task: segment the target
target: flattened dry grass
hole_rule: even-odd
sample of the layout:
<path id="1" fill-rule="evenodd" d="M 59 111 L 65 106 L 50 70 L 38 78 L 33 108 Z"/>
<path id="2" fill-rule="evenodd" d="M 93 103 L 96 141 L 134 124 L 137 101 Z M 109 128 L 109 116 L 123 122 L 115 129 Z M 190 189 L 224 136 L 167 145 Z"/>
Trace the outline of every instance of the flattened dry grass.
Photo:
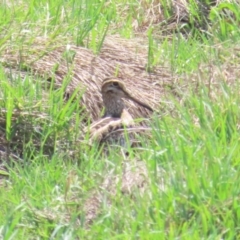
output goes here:
<path id="1" fill-rule="evenodd" d="M 62 93 L 62 101 L 69 105 L 72 100 L 82 108 L 81 117 L 85 119 L 82 123 L 86 126 L 88 117 L 92 122 L 101 116 L 102 107 L 102 101 L 100 91 L 102 81 L 105 77 L 116 76 L 122 79 L 130 92 L 137 98 L 142 99 L 150 105 L 156 110 L 162 109 L 159 117 L 166 113 L 171 113 L 174 117 L 174 108 L 171 100 L 172 96 L 176 97 L 181 104 L 183 104 L 188 95 L 188 90 L 197 92 L 201 91 L 198 86 L 206 85 L 210 94 L 214 95 L 217 91 L 212 91 L 213 88 L 219 88 L 219 78 L 227 84 L 234 84 L 234 80 L 239 76 L 238 54 L 239 50 L 237 46 L 228 51 L 224 49 L 224 45 L 216 45 L 212 54 L 207 63 L 200 63 L 198 69 L 190 75 L 182 74 L 174 74 L 168 66 L 162 67 L 156 66 L 152 68 L 150 73 L 147 70 L 147 63 L 148 49 L 147 44 L 143 39 L 125 40 L 116 36 L 107 37 L 99 55 L 95 55 L 91 50 L 73 45 L 59 46 L 51 45 L 45 38 L 37 38 L 30 48 L 28 44 L 22 46 L 21 51 L 10 47 L 9 46 L 1 57 L 1 60 L 4 70 L 10 81 L 16 77 L 24 82 L 27 75 L 41 79 L 39 85 L 45 87 L 44 94 L 48 95 L 46 88 L 61 89 Z M 21 138 L 25 134 L 33 132 L 33 129 L 43 129 L 33 125 L 32 118 L 39 119 L 39 124 L 41 122 L 51 121 L 45 113 L 37 112 L 34 109 L 26 111 L 23 106 L 20 110 L 16 103 L 12 115 L 13 125 L 18 126 L 15 130 L 15 135 L 12 137 L 11 142 L 7 141 L 6 132 L 3 131 L 1 135 L 3 146 L 11 146 L 10 149 L 18 143 L 18 147 L 22 150 Z M 135 118 L 150 117 L 147 110 L 130 101 L 126 103 L 129 112 Z M 6 127 L 6 119 L 7 109 L 2 109 L 0 118 L 2 129 Z M 50 138 L 46 148 L 53 152 L 55 144 L 54 139 Z M 19 118 L 24 119 L 24 124 L 15 125 Z M 41 145 L 36 133 L 35 146 Z M 218 62 L 215 61 L 215 54 L 219 54 Z M 49 104 L 43 102 L 42 109 Z M 79 104 L 73 99 L 80 99 Z M 85 126 L 81 125 L 80 133 Z M 38 103 L 33 101 L 33 106 Z M 75 144 L 79 144 L 78 140 Z"/>
<path id="2" fill-rule="evenodd" d="M 1 62 L 9 70 L 18 68 L 19 64 L 23 69 L 17 70 L 22 74 L 27 71 L 42 77 L 47 81 L 52 81 L 56 88 L 62 86 L 64 79 L 68 79 L 69 84 L 66 87 L 66 93 L 70 95 L 78 88 L 83 95 L 81 105 L 85 107 L 92 121 L 98 119 L 102 108 L 102 103 L 100 89 L 102 82 L 104 78 L 113 76 L 121 78 L 126 85 L 127 89 L 136 97 L 142 99 L 154 108 L 157 109 L 164 93 L 164 86 L 169 85 L 176 80 L 171 75 L 169 69 L 162 67 L 155 67 L 152 72 L 147 72 L 147 44 L 141 46 L 142 42 L 134 41 L 126 41 L 118 37 L 107 37 L 98 56 L 88 49 L 71 45 L 55 47 L 48 46 L 48 41 L 40 38 L 32 45 L 23 45 L 21 51 L 11 49 L 7 49 L 2 55 Z M 134 103 L 128 101 L 127 107 L 134 118 L 147 117 L 147 110 L 138 106 Z"/>
<path id="3" fill-rule="evenodd" d="M 32 106 L 26 111 L 24 105 L 19 108 L 18 103 L 14 104 L 11 114 L 9 109 L 2 109 L 0 118 L 3 129 L 6 127 L 6 119 L 7 113 L 12 115 L 11 122 L 11 126 L 16 126 L 11 130 L 16 133 L 11 136 L 11 140 L 7 140 L 6 132 L 1 134 L 2 139 L 1 143 L 5 146 L 5 151 L 13 152 L 13 147 L 22 153 L 23 145 L 23 137 L 25 143 L 31 138 L 28 133 L 35 133 L 34 129 L 42 129 L 48 122 L 51 126 L 53 120 L 51 116 L 44 117 L 51 107 L 46 99 L 50 96 L 48 92 L 53 89 L 62 91 L 62 98 L 59 102 L 65 102 L 67 106 L 72 100 L 82 108 L 81 117 L 85 119 L 82 123 L 88 124 L 88 120 L 93 121 L 99 118 L 103 108 L 100 90 L 103 78 L 111 76 L 116 76 L 124 82 L 128 90 L 136 97 L 145 101 L 155 109 L 159 108 L 162 97 L 165 93 L 165 86 L 173 85 L 176 80 L 170 73 L 169 69 L 165 67 L 155 67 L 152 72 L 147 72 L 147 44 L 143 45 L 144 40 L 138 41 L 126 41 L 119 37 L 108 37 L 103 46 L 99 55 L 95 55 L 91 50 L 73 45 L 59 46 L 51 45 L 45 38 L 38 38 L 30 46 L 26 40 L 26 45 L 23 44 L 20 50 L 13 47 L 8 47 L 1 57 L 4 73 L 8 78 L 11 86 L 12 79 L 16 78 L 24 84 L 29 75 L 33 79 L 37 77 L 36 83 L 33 83 L 44 89 L 46 97 L 40 97 L 39 101 L 32 102 Z M 130 113 L 135 118 L 149 117 L 147 110 L 130 101 L 126 105 Z M 45 144 L 44 154 L 48 148 L 52 153 L 56 146 L 54 137 L 50 137 Z M 35 146 L 41 146 L 40 134 L 36 133 L 34 143 Z M 45 111 L 42 114 L 34 109 L 34 105 L 39 105 L 40 101 L 41 109 Z M 39 119 L 39 124 L 36 123 L 36 119 Z M 85 127 L 82 125 L 80 131 Z M 16 124 L 21 119 L 21 123 Z M 78 140 L 75 144 L 79 144 Z M 75 122 L 73 119 L 73 126 Z"/>

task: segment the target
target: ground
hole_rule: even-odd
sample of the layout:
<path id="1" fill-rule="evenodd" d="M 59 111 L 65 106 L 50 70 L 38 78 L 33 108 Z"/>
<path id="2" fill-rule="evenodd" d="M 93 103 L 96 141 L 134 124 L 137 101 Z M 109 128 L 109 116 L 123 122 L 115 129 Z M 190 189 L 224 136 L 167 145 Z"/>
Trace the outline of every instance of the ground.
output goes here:
<path id="1" fill-rule="evenodd" d="M 0 174 L 0 235 L 2 239 L 166 239 L 238 239 L 239 235 L 239 138 L 239 79 L 240 57 L 239 4 L 229 1 L 213 2 L 211 6 L 202 1 L 171 1 L 137 1 L 133 0 L 119 1 L 31 1 L 2 1 L 0 9 L 4 18 L 0 19 L 1 35 L 0 75 L 1 79 L 0 100 L 0 157 L 1 161 Z M 120 148 L 109 147 L 108 154 L 102 152 L 98 145 L 90 145 L 84 128 L 101 116 L 102 108 L 100 89 L 101 81 L 110 75 L 120 78 L 135 97 L 143 99 L 156 111 L 152 114 L 126 101 L 127 108 L 135 119 L 144 118 L 152 133 L 146 137 L 139 136 L 141 146 L 136 149 L 129 148 L 127 157 Z"/>

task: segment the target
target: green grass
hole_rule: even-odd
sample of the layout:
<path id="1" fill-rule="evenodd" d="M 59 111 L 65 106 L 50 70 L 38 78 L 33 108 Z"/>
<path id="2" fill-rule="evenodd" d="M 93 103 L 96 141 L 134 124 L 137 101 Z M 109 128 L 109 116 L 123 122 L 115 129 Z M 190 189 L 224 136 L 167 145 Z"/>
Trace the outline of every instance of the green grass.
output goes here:
<path id="1" fill-rule="evenodd" d="M 136 190 L 131 196 L 121 193 L 119 184 L 116 188 L 116 195 L 112 196 L 101 186 L 108 176 L 121 176 L 123 157 L 117 152 L 111 150 L 109 156 L 100 155 L 96 147 L 91 148 L 85 143 L 77 144 L 82 132 L 83 110 L 78 104 L 82 94 L 78 88 L 70 99 L 64 101 L 64 91 L 70 79 L 70 74 L 66 78 L 61 88 L 55 89 L 52 84 L 28 74 L 23 79 L 19 76 L 13 76 L 10 80 L 2 69 L 12 64 L 3 62 L 0 71 L 0 99 L 1 117 L 5 116 L 5 125 L 0 127 L 6 132 L 6 139 L 10 141 L 18 134 L 24 135 L 23 143 L 14 143 L 17 149 L 23 149 L 22 160 L 10 160 L 5 164 L 8 172 L 1 171 L 0 200 L 0 239 L 7 239 L 238 239 L 240 235 L 240 200 L 239 196 L 240 182 L 239 174 L 240 166 L 239 154 L 240 150 L 239 138 L 240 104 L 238 75 L 233 72 L 230 80 L 225 78 L 226 63 L 229 68 L 238 69 L 240 60 L 237 51 L 240 38 L 238 27 L 239 23 L 238 5 L 225 3 L 221 5 L 209 14 L 214 23 L 209 30 L 209 34 L 187 40 L 173 36 L 173 40 L 160 40 L 154 37 L 158 28 L 151 26 L 145 36 L 148 43 L 148 71 L 157 66 L 169 66 L 173 74 L 179 74 L 182 79 L 180 85 L 188 86 L 180 89 L 184 97 L 184 102 L 179 102 L 176 96 L 163 96 L 163 100 L 170 101 L 173 110 L 159 116 L 155 113 L 151 121 L 152 135 L 151 139 L 142 139 L 142 150 L 130 153 L 129 162 L 138 159 L 144 161 L 148 169 L 150 182 L 147 191 L 142 194 Z M 96 54 L 100 51 L 106 34 L 119 34 L 127 39 L 135 35 L 131 21 L 136 20 L 141 24 L 144 20 L 144 11 L 140 11 L 140 1 L 129 0 L 123 1 L 39 1 L 9 1 L 12 7 L 3 2 L 0 5 L 0 27 L 1 31 L 0 52 L 5 51 L 9 46 L 15 51 L 21 51 L 21 46 L 27 42 L 31 45 L 35 38 L 41 36 L 47 37 L 50 45 L 54 42 L 58 45 L 71 43 L 88 47 Z M 84 205 L 97 190 L 102 193 L 104 201 L 100 206 L 100 213 L 89 227 L 84 227 L 85 215 L 83 211 Z M 220 13 L 223 8 L 229 8 L 234 14 L 232 21 L 225 21 Z M 20 60 L 18 68 L 28 70 L 27 66 L 23 65 Z M 145 7 L 151 6 L 151 1 L 145 1 Z M 67 62 L 71 58 L 66 51 Z M 111 197 L 111 205 L 107 204 Z M 48 157 L 49 151 L 53 153 Z"/>

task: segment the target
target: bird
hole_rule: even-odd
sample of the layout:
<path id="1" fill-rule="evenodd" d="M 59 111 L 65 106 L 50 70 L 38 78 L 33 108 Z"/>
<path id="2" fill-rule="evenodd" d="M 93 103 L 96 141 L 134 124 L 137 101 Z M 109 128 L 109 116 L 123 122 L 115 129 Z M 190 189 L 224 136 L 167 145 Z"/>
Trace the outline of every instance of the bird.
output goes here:
<path id="1" fill-rule="evenodd" d="M 145 129 L 142 127 L 136 128 L 134 121 L 132 117 L 125 108 L 123 99 L 128 99 L 147 109 L 151 112 L 154 110 L 147 104 L 132 96 L 126 88 L 125 84 L 120 79 L 116 78 L 107 78 L 102 81 L 101 91 L 104 109 L 104 114 L 102 118 L 91 124 L 89 128 L 90 136 L 90 142 L 92 143 L 93 141 L 97 142 L 101 144 L 103 143 L 114 144 L 122 146 L 126 146 L 126 141 L 125 132 L 130 133 L 142 131 Z"/>
<path id="2" fill-rule="evenodd" d="M 142 127 L 136 127 L 134 120 L 125 107 L 123 99 L 128 99 L 147 109 L 151 112 L 154 110 L 147 104 L 139 100 L 131 95 L 122 80 L 115 78 L 107 78 L 102 81 L 101 91 L 104 109 L 104 113 L 102 118 L 92 123 L 88 128 L 89 134 L 90 142 L 94 141 L 98 143 L 107 145 L 112 144 L 120 145 L 120 147 L 126 147 L 126 140 L 125 133 L 128 133 L 130 140 L 135 137 L 131 133 L 140 132 L 146 128 Z M 105 176 L 100 188 L 98 186 L 97 190 L 93 190 L 89 197 L 83 206 L 83 213 L 84 211 L 87 226 L 93 223 L 101 211 L 101 207 L 104 200 L 110 207 L 112 203 L 111 200 L 118 193 L 119 185 L 121 193 L 125 195 L 134 196 L 135 191 L 139 189 L 141 195 L 147 188 L 149 180 L 147 169 L 147 165 L 143 162 L 133 158 L 130 162 L 128 157 L 122 163 L 122 176 L 112 171 Z M 122 152 L 124 157 L 128 156 L 128 152 Z M 100 191 L 104 189 L 104 193 Z"/>

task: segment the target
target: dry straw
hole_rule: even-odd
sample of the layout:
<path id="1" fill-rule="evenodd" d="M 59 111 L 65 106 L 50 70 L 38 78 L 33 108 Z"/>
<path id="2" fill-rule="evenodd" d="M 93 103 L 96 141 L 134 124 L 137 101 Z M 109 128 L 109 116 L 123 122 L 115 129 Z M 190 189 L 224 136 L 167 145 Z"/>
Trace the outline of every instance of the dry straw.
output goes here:
<path id="1" fill-rule="evenodd" d="M 70 75 L 70 81 L 65 91 L 69 94 L 73 93 L 75 89 L 80 89 L 80 92 L 84 92 L 81 104 L 86 107 L 86 110 L 91 118 L 91 120 L 95 120 L 99 118 L 102 107 L 102 102 L 100 88 L 103 79 L 107 77 L 116 76 L 122 80 L 132 95 L 147 102 L 152 108 L 157 109 L 164 90 L 163 85 L 172 80 L 170 72 L 165 68 L 157 67 L 150 73 L 146 72 L 147 63 L 147 44 L 141 40 L 137 41 L 124 40 L 119 37 L 107 37 L 100 53 L 96 55 L 90 50 L 86 48 L 73 45 L 57 46 L 49 46 L 48 40 L 41 38 L 37 38 L 34 43 L 30 46 L 26 44 L 22 46 L 21 51 L 9 49 L 2 55 L 1 60 L 8 68 L 17 69 L 20 63 L 25 66 L 33 73 L 46 79 L 54 79 L 54 83 L 56 87 L 60 87 L 66 77 Z M 144 108 L 138 106 L 132 102 L 126 102 L 127 107 L 134 118 L 142 117 L 146 117 L 148 113 Z"/>
<path id="2" fill-rule="evenodd" d="M 6 73 L 15 73 L 19 77 L 23 79 L 26 74 L 32 74 L 42 78 L 44 80 L 54 82 L 55 89 L 61 87 L 66 78 L 69 80 L 66 90 L 66 95 L 69 96 L 77 89 L 79 89 L 79 94 L 83 94 L 79 104 L 84 107 L 86 115 L 93 122 L 101 117 L 101 112 L 103 107 L 100 89 L 103 79 L 107 77 L 116 76 L 122 80 L 131 94 L 135 97 L 143 100 L 154 109 L 158 109 L 164 93 L 164 84 L 168 85 L 172 83 L 173 79 L 168 69 L 163 67 L 155 67 L 151 73 L 146 71 L 147 65 L 147 54 L 148 50 L 147 43 L 140 39 L 130 40 L 124 40 L 117 36 L 112 36 L 105 39 L 103 47 L 98 55 L 94 54 L 90 49 L 73 45 L 63 45 L 57 46 L 56 43 L 51 43 L 49 39 L 41 38 L 36 38 L 33 43 L 29 44 L 29 41 L 22 45 L 20 49 L 11 44 L 9 46 L 1 56 L 0 61 L 5 68 Z M 148 117 L 149 112 L 145 108 L 141 107 L 130 101 L 126 101 L 126 107 L 133 118 L 139 118 Z M 19 116 L 24 117 L 24 122 L 31 130 L 34 126 L 30 127 L 28 123 L 32 116 L 27 116 L 20 111 L 14 112 L 13 123 L 17 118 L 16 114 L 19 113 Z M 18 142 L 18 152 L 22 152 L 22 134 L 17 134 L 17 139 L 13 140 Z M 3 126 L 5 123 L 4 111 L 1 111 L 0 119 Z M 36 139 L 35 145 L 40 145 L 40 141 Z M 5 140 L 5 132 L 0 136 Z M 11 149 L 14 144 L 8 143 Z M 24 69 L 20 70 L 19 66 L 24 66 Z M 39 113 L 40 119 L 44 113 Z M 52 149 L 52 145 L 47 148 Z M 21 131 L 25 128 L 20 127 Z"/>

